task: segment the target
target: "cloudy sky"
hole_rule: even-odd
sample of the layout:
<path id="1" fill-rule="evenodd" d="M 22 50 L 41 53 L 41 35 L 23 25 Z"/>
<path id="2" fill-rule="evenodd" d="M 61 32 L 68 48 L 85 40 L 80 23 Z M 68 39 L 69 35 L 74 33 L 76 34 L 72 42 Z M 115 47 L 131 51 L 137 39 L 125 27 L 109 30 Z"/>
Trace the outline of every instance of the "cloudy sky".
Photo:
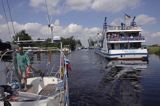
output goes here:
<path id="1" fill-rule="evenodd" d="M 56 35 L 64 37 L 75 36 L 76 39 L 81 39 L 83 45 L 87 45 L 87 39 L 90 37 L 97 39 L 97 33 L 101 31 L 105 15 L 108 19 L 108 24 L 117 24 L 124 21 L 123 18 L 125 13 L 132 16 L 136 16 L 136 20 L 137 24 L 142 25 L 143 30 L 143 34 L 146 38 L 146 44 L 153 44 L 157 43 L 160 44 L 160 18 L 159 9 L 160 1 L 158 0 L 102 0 L 46 0 L 47 1 L 49 13 L 51 17 L 51 21 L 54 25 L 54 35 Z M 47 18 L 47 13 L 45 5 L 45 0 L 12 0 L 8 0 L 10 7 L 13 20 L 13 24 L 16 32 L 18 32 L 23 29 L 24 29 L 31 35 L 33 39 L 41 38 L 43 39 L 51 37 L 50 31 L 47 26 L 48 23 Z M 7 0 L 0 0 L 0 38 L 4 41 L 9 41 L 14 34 L 12 27 L 11 21 L 9 13 L 7 6 Z M 3 8 L 4 6 L 9 23 L 10 35 L 9 33 Z"/>

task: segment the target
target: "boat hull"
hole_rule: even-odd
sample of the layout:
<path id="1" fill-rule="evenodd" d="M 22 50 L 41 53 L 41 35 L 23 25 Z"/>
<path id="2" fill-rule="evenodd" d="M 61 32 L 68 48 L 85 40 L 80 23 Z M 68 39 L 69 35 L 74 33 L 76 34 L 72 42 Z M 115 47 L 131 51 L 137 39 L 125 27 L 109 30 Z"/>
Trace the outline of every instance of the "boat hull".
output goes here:
<path id="1" fill-rule="evenodd" d="M 28 90 L 26 92 L 20 91 L 18 92 L 18 95 L 17 95 L 14 97 L 15 99 L 12 100 L 9 100 L 9 102 L 11 104 L 11 106 L 64 106 L 64 90 L 57 86 L 61 86 L 61 83 L 63 84 L 61 79 L 59 79 L 55 77 L 33 77 L 33 78 L 29 78 L 27 79 L 27 83 L 28 85 L 32 85 L 32 87 Z M 45 90 L 46 92 L 44 92 L 43 88 L 46 87 L 47 85 L 51 85 L 51 87 L 49 89 L 48 88 Z M 4 102 L 3 101 L 0 101 L 0 106 L 4 106 Z M 49 95 L 47 94 L 47 95 L 42 94 L 44 92 L 44 93 L 48 93 L 49 92 Z M 43 92 L 41 93 L 42 90 L 43 90 Z M 56 87 L 56 89 L 54 87 Z M 50 92 L 51 90 L 52 92 Z"/>
<path id="2" fill-rule="evenodd" d="M 112 50 L 107 53 L 107 52 L 100 50 L 96 50 L 96 53 L 106 58 L 114 60 L 148 60 L 148 54 L 146 49 L 140 50 L 136 49 L 138 50 Z"/>
<path id="3" fill-rule="evenodd" d="M 56 99 L 51 97 L 49 98 L 48 98 L 44 100 L 31 101 L 19 102 L 14 102 L 14 101 L 9 103 L 12 105 L 10 106 L 59 106 L 59 103 L 55 100 Z M 0 106 L 4 106 L 3 102 L 0 102 Z M 63 106 L 64 105 L 62 102 L 60 106 Z M 58 98 L 58 97 L 57 96 L 57 98 Z"/>

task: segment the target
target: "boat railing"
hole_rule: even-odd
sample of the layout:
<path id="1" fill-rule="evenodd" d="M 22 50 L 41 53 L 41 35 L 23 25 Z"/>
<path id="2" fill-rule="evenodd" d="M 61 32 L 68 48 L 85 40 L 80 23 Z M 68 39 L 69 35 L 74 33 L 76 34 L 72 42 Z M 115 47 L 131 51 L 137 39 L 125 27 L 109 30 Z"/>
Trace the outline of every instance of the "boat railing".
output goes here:
<path id="1" fill-rule="evenodd" d="M 3 62 L 2 61 L 3 57 L 7 55 L 8 53 L 12 53 L 13 51 L 14 50 L 7 49 L 2 55 L 1 53 L 0 62 L 1 62 L 3 63 L 6 68 L 7 70 L 6 77 L 9 81 L 7 82 L 12 82 L 13 78 L 13 69 L 14 67 L 12 62 L 11 62 L 7 65 L 6 66 L 5 62 Z M 10 72 L 10 70 L 11 70 L 11 71 Z"/>
<path id="2" fill-rule="evenodd" d="M 8 62 L 12 60 L 12 54 L 13 50 L 9 49 L 7 49 L 3 51 L 0 51 L 0 61 L 4 61 L 7 62 L 8 60 Z"/>
<path id="3" fill-rule="evenodd" d="M 109 26 L 111 25 L 107 26 L 107 30 L 141 30 L 141 27 L 139 26 Z"/>
<path id="4" fill-rule="evenodd" d="M 54 73 L 54 76 L 62 80 L 63 81 L 64 92 L 64 98 L 62 98 L 61 97 L 62 97 L 60 93 L 59 97 L 60 96 L 60 101 L 62 101 L 62 99 L 64 100 L 64 106 L 69 106 L 69 91 L 68 80 L 68 76 L 67 72 L 68 74 L 67 70 L 68 71 L 66 62 L 65 58 L 66 60 L 66 57 L 62 49 L 62 43 L 61 45 L 61 49 L 59 49 L 60 53 L 60 63 L 59 70 L 58 71 Z M 53 73 L 53 66 L 51 70 L 51 71 L 49 75 L 52 75 Z M 61 89 L 59 92 L 59 93 L 62 92 L 63 92 Z"/>
<path id="5" fill-rule="evenodd" d="M 130 37 L 108 37 L 108 41 L 132 41 L 145 40 L 145 37 L 143 36 L 132 37 L 134 36 Z"/>
<path id="6" fill-rule="evenodd" d="M 59 101 L 63 101 L 62 99 L 64 99 L 64 105 L 64 106 L 68 106 L 69 104 L 69 93 L 68 88 L 69 90 L 68 81 L 67 67 L 66 65 L 65 58 L 66 58 L 62 50 L 60 49 L 59 48 L 60 54 L 60 64 L 59 68 L 57 72 L 53 72 L 54 64 L 53 66 L 50 73 L 49 72 L 49 76 L 53 76 L 59 79 L 58 82 L 60 82 L 58 83 L 63 82 L 63 86 L 64 90 L 62 90 L 60 89 L 59 93 L 56 95 L 55 94 L 55 98 L 57 96 L 60 96 Z M 7 75 L 9 79 L 8 83 L 12 83 L 13 81 L 13 79 L 14 69 L 15 71 L 14 66 L 14 59 L 9 66 L 5 66 L 7 67 L 11 67 L 10 68 L 7 74 L 9 75 Z M 4 57 L 7 53 L 11 52 L 15 53 L 14 52 L 13 50 L 8 50 L 2 54 L 0 58 L 0 61 L 2 61 L 3 55 Z M 30 74 L 33 74 L 30 76 L 34 77 L 34 70 L 30 72 L 32 73 Z M 34 67 L 35 70 L 38 70 L 38 69 Z M 63 96 L 61 95 L 64 95 L 64 98 L 62 98 Z"/>

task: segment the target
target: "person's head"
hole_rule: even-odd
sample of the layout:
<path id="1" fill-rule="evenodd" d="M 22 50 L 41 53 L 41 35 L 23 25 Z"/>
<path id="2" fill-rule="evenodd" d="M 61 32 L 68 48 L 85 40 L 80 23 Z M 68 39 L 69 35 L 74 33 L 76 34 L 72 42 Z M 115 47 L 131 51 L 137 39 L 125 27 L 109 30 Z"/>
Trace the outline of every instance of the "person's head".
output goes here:
<path id="1" fill-rule="evenodd" d="M 23 47 L 19 47 L 18 50 L 20 53 L 23 53 Z"/>

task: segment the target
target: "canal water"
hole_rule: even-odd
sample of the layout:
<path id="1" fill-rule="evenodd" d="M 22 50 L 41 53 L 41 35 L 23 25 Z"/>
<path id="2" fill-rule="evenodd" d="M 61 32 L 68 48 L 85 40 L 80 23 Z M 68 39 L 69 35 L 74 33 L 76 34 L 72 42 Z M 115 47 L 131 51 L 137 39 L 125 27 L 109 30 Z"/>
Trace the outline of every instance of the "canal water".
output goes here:
<path id="1" fill-rule="evenodd" d="M 116 67 L 117 64 L 109 61 L 106 59 L 94 53 L 94 50 L 82 49 L 84 50 L 79 50 L 73 52 L 67 56 L 70 59 L 72 67 L 72 71 L 69 72 L 69 88 L 70 106 L 159 106 L 160 104 L 160 57 L 155 55 L 149 55 L 149 62 L 141 65 L 135 62 L 130 64 L 134 68 L 128 68 Z M 44 53 L 42 54 L 36 54 L 32 59 L 34 60 L 33 67 L 37 70 L 43 70 L 46 74 L 50 74 L 51 70 L 56 73 L 59 67 L 59 54 L 55 53 L 51 55 L 52 59 L 51 63 L 48 63 L 48 55 Z M 0 72 L 1 76 L 0 79 L 0 84 L 6 84 L 6 76 L 11 76 L 7 73 L 6 66 L 10 67 L 9 66 L 13 64 L 6 62 L 0 62 L 1 71 Z M 136 69 L 137 66 L 140 66 L 140 68 Z"/>
<path id="2" fill-rule="evenodd" d="M 105 59 L 102 57 L 94 53 L 93 50 L 89 50 L 85 49 L 87 50 L 83 50 L 72 52 L 69 56 L 71 60 L 72 66 L 72 73 L 71 71 L 69 75 L 70 97 L 70 105 L 73 106 L 159 106 L 160 104 L 160 57 L 155 55 L 150 55 L 149 57 L 149 61 L 146 65 L 146 68 L 135 70 L 132 72 L 122 75 L 118 78 L 115 78 L 116 74 L 123 70 L 121 69 L 117 69 L 113 67 L 109 67 L 110 62 Z M 131 69 L 127 68 L 126 70 L 130 71 Z"/>

